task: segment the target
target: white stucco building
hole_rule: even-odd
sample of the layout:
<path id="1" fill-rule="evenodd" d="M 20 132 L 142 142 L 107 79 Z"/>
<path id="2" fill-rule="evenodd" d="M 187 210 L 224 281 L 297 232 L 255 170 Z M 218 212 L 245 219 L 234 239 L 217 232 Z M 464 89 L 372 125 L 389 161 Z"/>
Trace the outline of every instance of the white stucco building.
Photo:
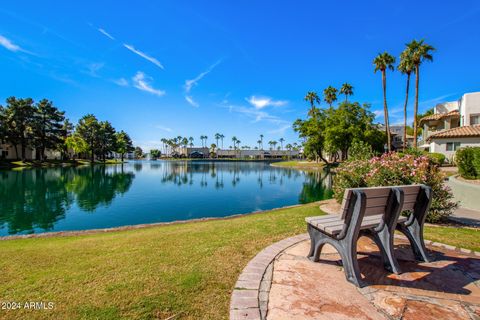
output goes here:
<path id="1" fill-rule="evenodd" d="M 450 161 L 456 152 L 460 147 L 475 146 L 480 147 L 480 92 L 464 94 L 460 99 L 456 101 L 437 104 L 434 108 L 434 114 L 421 119 L 419 124 L 423 126 L 423 140 L 420 145 L 431 152 L 443 153 Z"/>

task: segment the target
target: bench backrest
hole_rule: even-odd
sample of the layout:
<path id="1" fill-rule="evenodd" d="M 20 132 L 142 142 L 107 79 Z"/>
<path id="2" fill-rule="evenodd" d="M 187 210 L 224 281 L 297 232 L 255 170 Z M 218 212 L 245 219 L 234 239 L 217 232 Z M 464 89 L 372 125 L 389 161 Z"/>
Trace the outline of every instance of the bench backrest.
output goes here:
<path id="1" fill-rule="evenodd" d="M 361 190 L 365 193 L 366 199 L 366 203 L 365 216 L 385 214 L 385 212 L 391 188 L 396 187 L 403 190 L 404 194 L 404 201 L 402 211 L 407 211 L 414 210 L 417 201 L 419 197 L 420 192 L 423 185 L 418 184 L 414 185 L 393 186 L 385 187 L 357 188 L 346 189 L 344 195 L 342 202 L 341 213 L 342 219 L 345 219 L 348 210 L 348 206 L 353 190 Z"/>

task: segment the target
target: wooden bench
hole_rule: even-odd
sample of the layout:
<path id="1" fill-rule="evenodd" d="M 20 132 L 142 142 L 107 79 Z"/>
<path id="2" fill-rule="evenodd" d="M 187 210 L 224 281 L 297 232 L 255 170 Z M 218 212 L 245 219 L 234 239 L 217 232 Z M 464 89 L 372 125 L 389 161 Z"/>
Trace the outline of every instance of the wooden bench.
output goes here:
<path id="1" fill-rule="evenodd" d="M 394 187 L 377 187 L 373 188 L 364 188 L 346 189 L 343 200 L 340 215 L 313 217 L 306 218 L 307 227 L 311 240 L 311 247 L 308 257 L 313 261 L 318 261 L 322 248 L 327 243 L 335 247 L 341 257 L 347 280 L 361 288 L 364 284 L 361 278 L 357 260 L 357 241 L 361 230 L 371 230 L 379 239 L 391 239 L 393 245 L 393 236 L 404 200 L 404 190 Z M 384 248 L 384 242 L 380 240 L 378 243 L 383 256 L 394 260 L 391 248 Z"/>
<path id="2" fill-rule="evenodd" d="M 412 248 L 417 259 L 425 261 L 431 261 L 430 257 L 427 255 L 423 239 L 423 224 L 431 202 L 431 188 L 423 185 L 411 185 L 405 186 L 346 189 L 342 203 L 341 214 L 335 215 L 306 218 L 311 239 L 311 248 L 309 256 L 313 261 L 318 261 L 321 250 L 325 243 L 329 243 L 335 246 L 340 253 L 345 269 L 347 280 L 359 286 L 362 286 L 356 261 L 356 242 L 360 234 L 371 236 L 380 249 L 385 268 L 390 271 L 396 273 L 401 272 L 393 251 L 393 236 L 396 228 L 405 234 L 409 240 Z M 362 204 L 358 210 L 353 210 L 359 198 L 358 192 L 362 192 L 365 200 L 362 213 Z M 346 237 L 349 229 L 357 229 L 353 224 L 358 224 L 358 233 L 353 232 L 350 238 Z M 404 211 L 411 211 L 412 213 L 408 218 L 399 214 Z M 354 215 L 359 215 L 359 219 L 355 219 Z"/>

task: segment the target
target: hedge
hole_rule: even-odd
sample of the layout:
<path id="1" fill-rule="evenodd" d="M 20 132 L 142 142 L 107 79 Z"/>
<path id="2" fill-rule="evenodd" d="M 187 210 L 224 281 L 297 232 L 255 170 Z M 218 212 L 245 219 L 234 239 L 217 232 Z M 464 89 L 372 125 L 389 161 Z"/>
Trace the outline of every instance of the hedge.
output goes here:
<path id="1" fill-rule="evenodd" d="M 455 157 L 459 172 L 462 177 L 466 179 L 480 179 L 480 147 L 467 147 L 458 150 Z"/>

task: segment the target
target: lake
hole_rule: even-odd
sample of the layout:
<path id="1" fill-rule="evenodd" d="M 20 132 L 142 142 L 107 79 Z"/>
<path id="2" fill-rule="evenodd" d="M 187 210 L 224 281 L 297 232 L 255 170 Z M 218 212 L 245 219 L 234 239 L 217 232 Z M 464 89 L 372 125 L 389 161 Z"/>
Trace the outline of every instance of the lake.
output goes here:
<path id="1" fill-rule="evenodd" d="M 0 171 L 0 236 L 58 231 L 97 229 L 139 224 L 165 222 L 211 217 L 223 217 L 235 214 L 240 214 L 326 199 L 332 196 L 330 174 L 324 171 L 307 172 L 284 168 L 273 167 L 264 162 L 162 161 L 132 161 L 121 165 L 103 165 L 38 169 L 10 170 Z"/>

